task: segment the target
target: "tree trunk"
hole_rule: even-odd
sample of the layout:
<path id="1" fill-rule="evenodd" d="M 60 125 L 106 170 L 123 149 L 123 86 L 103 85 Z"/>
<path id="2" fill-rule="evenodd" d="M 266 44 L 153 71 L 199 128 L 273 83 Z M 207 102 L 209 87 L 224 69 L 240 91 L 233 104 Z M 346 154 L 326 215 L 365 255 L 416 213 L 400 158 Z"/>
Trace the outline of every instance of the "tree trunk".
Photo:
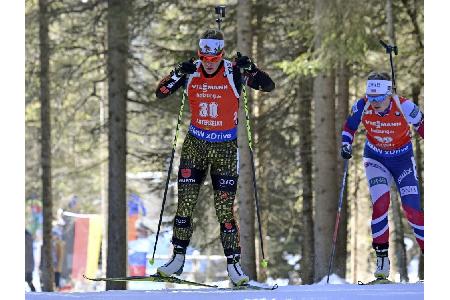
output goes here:
<path id="1" fill-rule="evenodd" d="M 42 256 L 42 273 L 43 291 L 50 292 L 54 290 L 54 270 L 52 254 L 52 212 L 53 208 L 52 197 L 51 151 L 51 139 L 50 96 L 49 65 L 50 56 L 49 37 L 49 28 L 48 5 L 47 0 L 39 0 L 39 25 L 40 57 L 40 91 L 41 113 L 41 152 L 42 182 L 43 216 L 43 245 L 41 254 Z"/>
<path id="2" fill-rule="evenodd" d="M 113 277 L 126 276 L 127 260 L 127 221 L 126 198 L 126 126 L 127 122 L 126 107 L 127 96 L 128 48 L 128 20 L 129 2 L 118 0 L 108 0 L 108 55 L 107 60 L 109 105 L 108 124 L 109 131 L 108 136 L 109 163 L 108 170 L 108 240 L 107 277 Z M 108 282 L 106 286 L 107 290 L 116 289 L 126 289 L 126 282 Z"/>
<path id="3" fill-rule="evenodd" d="M 247 134 L 245 113 L 244 110 L 243 97 L 241 97 L 239 110 L 238 139 L 239 152 L 240 156 L 239 177 L 238 193 L 240 226 L 240 240 L 242 252 L 242 256 L 241 260 L 243 271 L 252 279 L 256 279 L 255 231 L 255 208 L 253 184 L 251 160 Z M 251 56 L 252 43 L 251 26 L 251 0 L 239 0 L 237 6 L 237 49 L 244 55 Z M 249 101 L 248 106 L 251 107 L 250 102 L 250 92 L 246 92 Z"/>
<path id="4" fill-rule="evenodd" d="M 406 248 L 404 242 L 404 229 L 401 217 L 400 205 L 398 200 L 397 193 L 391 189 L 391 196 L 392 210 L 394 226 L 394 239 L 395 243 L 394 247 L 396 255 L 397 267 L 400 274 L 401 281 L 408 281 L 407 267 L 406 256 Z M 395 22 L 392 3 L 392 0 L 386 0 L 386 7 L 387 31 L 391 43 L 396 44 L 395 31 Z"/>
<path id="5" fill-rule="evenodd" d="M 314 214 L 315 270 L 314 280 L 317 282 L 327 275 L 329 258 L 331 253 L 332 240 L 335 221 L 338 192 L 337 184 L 336 161 L 335 108 L 335 84 L 334 75 L 330 75 L 331 72 L 321 69 L 314 80 L 313 90 L 315 122 L 315 129 L 313 138 L 314 148 L 315 199 Z M 315 49 L 318 50 L 321 46 L 323 33 L 325 32 L 324 26 L 326 10 L 330 2 L 323 0 L 315 0 Z"/>
<path id="6" fill-rule="evenodd" d="M 303 284 L 310 284 L 314 283 L 314 236 L 313 203 L 312 168 L 312 128 L 311 117 L 313 80 L 309 77 L 303 79 L 300 83 L 298 102 L 299 108 L 299 127 L 300 151 L 302 183 L 302 214 L 301 218 L 302 222 L 302 232 L 301 259 L 300 263 L 301 267 L 300 271 Z"/>
<path id="7" fill-rule="evenodd" d="M 341 60 L 338 73 L 338 91 L 336 107 L 336 131 L 337 149 L 340 149 L 341 143 L 341 133 L 344 121 L 348 115 L 349 107 L 349 85 L 350 71 L 346 61 Z M 336 245 L 336 254 L 334 266 L 334 272 L 342 278 L 346 278 L 347 247 L 347 241 L 348 233 L 347 229 L 348 219 L 348 210 L 347 185 L 346 183 L 344 190 L 342 207 L 340 217 L 340 221 Z M 337 175 L 338 185 L 342 184 L 343 168 L 343 161 L 340 155 L 340 151 L 337 151 Z"/>

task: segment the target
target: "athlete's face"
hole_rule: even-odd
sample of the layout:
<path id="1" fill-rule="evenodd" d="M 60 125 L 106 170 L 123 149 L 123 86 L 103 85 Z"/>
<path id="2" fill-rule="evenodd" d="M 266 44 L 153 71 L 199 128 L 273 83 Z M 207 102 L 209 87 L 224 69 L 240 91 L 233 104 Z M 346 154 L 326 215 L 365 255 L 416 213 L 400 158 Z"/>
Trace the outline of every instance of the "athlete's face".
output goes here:
<path id="1" fill-rule="evenodd" d="M 201 62 L 206 73 L 208 74 L 212 74 L 217 71 L 218 68 L 221 62 L 221 60 L 216 62 L 208 61 L 206 61 L 202 60 Z"/>
<path id="2" fill-rule="evenodd" d="M 373 109 L 377 112 L 381 112 L 385 111 L 388 107 L 390 103 L 390 97 L 388 96 L 386 96 L 384 100 L 380 102 L 374 102 L 376 101 L 371 102 L 371 105 Z"/>

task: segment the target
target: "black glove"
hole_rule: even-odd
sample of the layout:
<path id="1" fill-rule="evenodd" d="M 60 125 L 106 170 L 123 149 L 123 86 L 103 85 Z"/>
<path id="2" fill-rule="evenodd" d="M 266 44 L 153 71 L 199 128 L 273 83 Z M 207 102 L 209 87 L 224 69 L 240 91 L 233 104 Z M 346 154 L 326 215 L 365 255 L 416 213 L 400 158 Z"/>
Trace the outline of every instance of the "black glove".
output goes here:
<path id="1" fill-rule="evenodd" d="M 343 159 L 350 159 L 352 156 L 352 148 L 351 144 L 343 144 L 341 148 L 341 155 Z"/>
<path id="2" fill-rule="evenodd" d="M 196 70 L 197 69 L 194 63 L 192 62 L 194 61 L 192 58 L 191 60 L 179 63 L 176 67 L 175 70 L 176 75 L 178 76 L 182 76 L 186 74 L 193 74 Z"/>
<path id="3" fill-rule="evenodd" d="M 249 72 L 253 72 L 256 67 L 254 63 L 252 61 L 248 56 L 241 56 L 239 54 L 235 61 L 237 67 Z"/>

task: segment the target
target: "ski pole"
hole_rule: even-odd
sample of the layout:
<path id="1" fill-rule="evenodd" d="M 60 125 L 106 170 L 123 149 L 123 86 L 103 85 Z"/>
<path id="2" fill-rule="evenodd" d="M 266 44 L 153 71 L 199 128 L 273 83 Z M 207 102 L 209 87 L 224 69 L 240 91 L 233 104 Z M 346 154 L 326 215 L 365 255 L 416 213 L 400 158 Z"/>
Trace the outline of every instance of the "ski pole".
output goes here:
<path id="1" fill-rule="evenodd" d="M 244 101 L 244 107 L 246 120 L 246 124 L 248 140 L 250 153 L 253 179 L 253 185 L 255 198 L 257 217 L 259 232 L 260 244 L 262 256 L 261 266 L 264 268 L 267 268 L 268 262 L 265 258 L 264 250 L 262 233 L 260 217 L 259 203 L 257 190 L 255 166 L 254 159 L 252 143 L 250 122 L 247 101 L 247 95 L 244 81 L 242 81 L 242 93 Z M 237 58 L 241 57 L 241 53 L 237 51 Z"/>
<path id="2" fill-rule="evenodd" d="M 179 129 L 183 113 L 184 105 L 186 96 L 186 92 L 184 89 L 182 96 L 176 129 L 175 136 L 174 135 L 173 145 L 172 149 L 170 162 L 166 181 L 164 194 L 162 204 L 159 220 L 157 232 L 156 239 L 154 246 L 152 257 L 149 261 L 149 262 L 152 266 L 154 263 L 154 258 L 157 245 L 158 241 L 161 224 L 167 196 L 168 187 L 172 170 L 173 161 L 176 147 Z"/>
<path id="3" fill-rule="evenodd" d="M 395 73 L 393 61 L 392 53 L 393 51 L 395 55 L 398 55 L 398 48 L 395 44 L 394 46 L 386 44 L 384 41 L 380 40 L 379 39 L 380 44 L 386 49 L 386 53 L 388 53 L 390 57 L 391 74 L 392 76 L 393 90 L 395 94 L 396 92 L 396 90 Z"/>
<path id="4" fill-rule="evenodd" d="M 337 213 L 334 231 L 333 237 L 332 250 L 329 261 L 328 273 L 327 278 L 327 285 L 329 282 L 329 278 L 331 271 L 334 259 L 336 244 L 337 237 L 341 211 L 343 200 L 343 195 L 346 182 L 346 178 L 348 169 L 348 159 L 344 159 L 344 172 L 341 186 L 340 195 Z"/>

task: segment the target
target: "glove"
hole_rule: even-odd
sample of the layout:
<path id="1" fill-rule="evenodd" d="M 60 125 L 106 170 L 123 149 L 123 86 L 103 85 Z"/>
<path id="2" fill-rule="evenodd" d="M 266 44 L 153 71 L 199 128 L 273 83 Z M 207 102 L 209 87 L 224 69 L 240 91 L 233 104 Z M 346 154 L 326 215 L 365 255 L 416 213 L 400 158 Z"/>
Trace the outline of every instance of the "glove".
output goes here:
<path id="1" fill-rule="evenodd" d="M 352 156 L 352 148 L 351 144 L 343 144 L 341 148 L 341 155 L 343 159 L 350 159 Z"/>
<path id="2" fill-rule="evenodd" d="M 196 70 L 197 69 L 194 63 L 192 58 L 191 60 L 179 63 L 176 67 L 175 70 L 176 75 L 178 76 L 182 76 L 186 74 L 193 74 Z"/>
<path id="3" fill-rule="evenodd" d="M 240 56 L 239 53 L 238 56 L 235 61 L 237 67 L 245 70 L 249 72 L 253 72 L 256 67 L 254 63 L 252 61 L 248 56 Z"/>

